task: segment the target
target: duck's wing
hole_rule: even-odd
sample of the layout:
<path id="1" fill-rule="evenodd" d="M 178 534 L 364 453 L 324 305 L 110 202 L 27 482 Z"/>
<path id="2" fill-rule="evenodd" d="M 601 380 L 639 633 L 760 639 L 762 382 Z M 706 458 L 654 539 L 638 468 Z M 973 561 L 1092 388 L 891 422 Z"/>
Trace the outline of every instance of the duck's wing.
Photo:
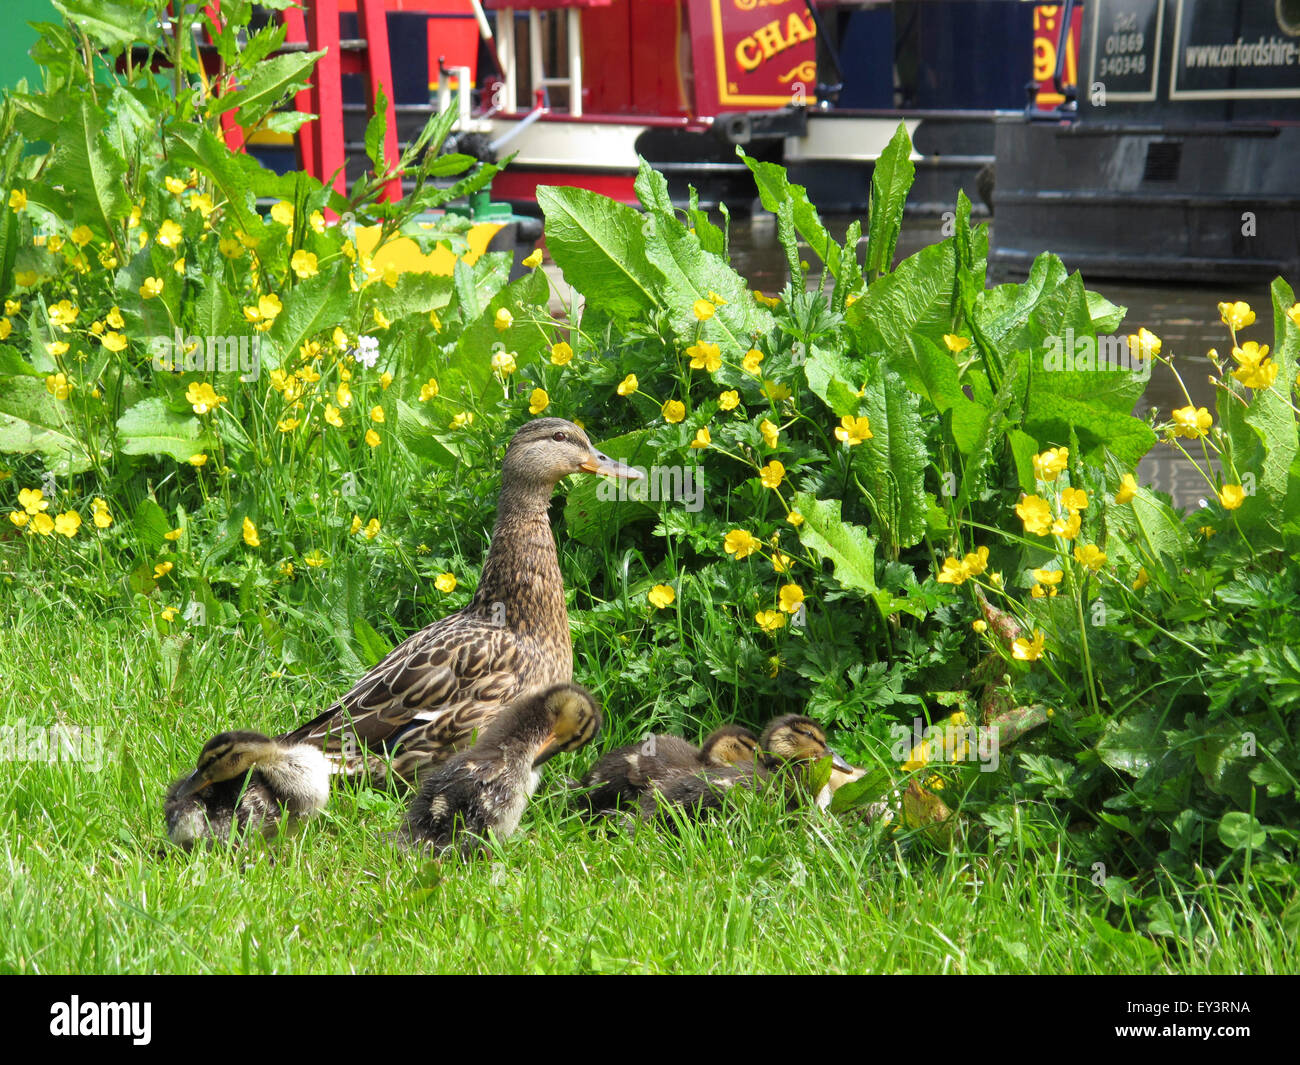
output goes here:
<path id="1" fill-rule="evenodd" d="M 307 743 L 321 748 L 338 772 L 351 773 L 375 766 L 365 753 L 407 751 L 417 760 L 434 760 L 466 739 L 522 688 L 521 675 L 529 660 L 514 632 L 483 619 L 461 613 L 448 616 L 410 636 L 356 683 L 352 689 L 321 715 L 279 738 L 283 743 Z"/>

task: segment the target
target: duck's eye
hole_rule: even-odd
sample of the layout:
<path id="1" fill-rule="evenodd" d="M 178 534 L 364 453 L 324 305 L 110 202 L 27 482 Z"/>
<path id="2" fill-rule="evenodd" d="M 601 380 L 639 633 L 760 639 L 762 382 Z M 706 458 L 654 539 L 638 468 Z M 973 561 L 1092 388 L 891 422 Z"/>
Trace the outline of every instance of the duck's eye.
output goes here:
<path id="1" fill-rule="evenodd" d="M 563 431 L 556 431 L 553 435 L 553 439 L 558 442 L 563 442 L 568 439 L 566 433 Z"/>

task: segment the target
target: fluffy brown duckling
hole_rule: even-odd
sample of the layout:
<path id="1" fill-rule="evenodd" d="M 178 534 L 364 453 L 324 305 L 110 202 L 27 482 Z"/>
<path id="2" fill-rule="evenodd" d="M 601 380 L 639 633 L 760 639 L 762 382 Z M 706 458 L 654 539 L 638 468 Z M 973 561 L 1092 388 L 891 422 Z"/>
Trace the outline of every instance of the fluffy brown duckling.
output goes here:
<path id="1" fill-rule="evenodd" d="M 318 747 L 301 744 L 286 744 L 254 731 L 230 731 L 216 735 L 202 747 L 195 771 L 175 781 L 166 794 L 164 810 L 168 834 L 172 841 L 187 850 L 204 839 L 227 840 L 248 830 L 259 831 L 268 839 L 275 835 L 286 812 L 293 821 L 313 815 L 325 806 L 329 795 L 330 765 Z"/>
<path id="2" fill-rule="evenodd" d="M 844 783 L 853 777 L 854 769 L 828 746 L 824 729 L 812 719 L 801 715 L 781 715 L 769 723 L 758 741 L 763 756 L 755 767 L 735 766 L 679 771 L 659 782 L 654 792 L 641 797 L 641 815 L 647 819 L 663 813 L 663 806 L 674 806 L 691 818 L 697 818 L 723 806 L 729 793 L 735 788 L 778 787 L 790 809 L 799 806 L 806 797 L 802 767 L 826 757 L 832 758 L 832 775 Z"/>
<path id="3" fill-rule="evenodd" d="M 644 741 L 616 749 L 603 755 L 582 779 L 577 803 L 595 816 L 612 814 L 620 807 L 632 807 L 659 782 L 681 773 L 689 773 L 712 767 L 753 766 L 760 755 L 758 739 L 744 726 L 728 724 L 709 733 L 699 748 L 676 736 L 651 734 Z"/>
<path id="4" fill-rule="evenodd" d="M 578 685 L 565 682 L 522 696 L 485 725 L 473 747 L 458 753 L 427 772 L 410 806 L 399 838 L 410 844 L 445 850 L 455 845 L 465 857 L 483 848 L 489 831 L 500 839 L 515 833 L 528 800 L 536 786 L 539 767 L 556 754 L 580 748 L 596 736 L 601 726 L 601 712 L 592 694 Z"/>

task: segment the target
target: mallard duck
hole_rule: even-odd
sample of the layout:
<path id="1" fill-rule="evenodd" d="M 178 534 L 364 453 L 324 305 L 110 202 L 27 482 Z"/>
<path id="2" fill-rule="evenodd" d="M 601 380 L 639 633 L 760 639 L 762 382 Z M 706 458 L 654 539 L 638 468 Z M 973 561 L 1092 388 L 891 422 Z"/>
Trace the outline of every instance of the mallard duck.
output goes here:
<path id="1" fill-rule="evenodd" d="M 651 734 L 644 741 L 618 748 L 603 755 L 581 780 L 577 804 L 596 815 L 612 814 L 620 807 L 635 806 L 640 796 L 653 789 L 656 783 L 678 773 L 755 762 L 759 755 L 759 742 L 748 729 L 737 725 L 725 725 L 709 734 L 699 748 L 676 736 Z"/>
<path id="2" fill-rule="evenodd" d="M 227 731 L 212 738 L 202 747 L 195 770 L 174 782 L 166 796 L 163 809 L 170 840 L 186 849 L 203 839 L 228 839 L 237 832 L 260 831 L 267 839 L 276 834 L 282 816 L 287 813 L 295 820 L 310 816 L 324 807 L 328 799 L 330 766 L 319 749 L 305 744 L 286 744 L 254 731 Z"/>
<path id="3" fill-rule="evenodd" d="M 601 726 L 601 712 L 591 693 L 576 684 L 563 683 L 525 695 L 495 715 L 483 729 L 473 747 L 455 754 L 423 775 L 419 791 L 409 807 L 401 838 L 408 843 L 444 850 L 454 845 L 466 856 L 483 847 L 488 832 L 501 839 L 516 831 L 528 799 L 535 787 L 540 766 L 556 754 L 579 748 L 595 737 Z"/>
<path id="4" fill-rule="evenodd" d="M 495 527 L 478 587 L 469 605 L 410 636 L 356 683 L 351 690 L 318 717 L 281 737 L 288 742 L 321 746 L 339 774 L 384 776 L 386 755 L 394 772 L 407 779 L 451 755 L 523 692 L 572 680 L 572 651 L 563 585 L 548 513 L 549 500 L 557 483 L 567 475 L 584 473 L 629 479 L 642 478 L 643 474 L 596 451 L 582 428 L 560 418 L 539 418 L 518 429 L 506 451 Z"/>
<path id="5" fill-rule="evenodd" d="M 640 798 L 642 816 L 647 819 L 664 813 L 667 806 L 676 807 L 688 816 L 697 817 L 721 807 L 734 788 L 777 788 L 791 810 L 800 805 L 807 795 L 802 766 L 829 756 L 832 760 L 832 777 L 839 775 L 839 783 L 846 783 L 857 771 L 828 746 L 824 730 L 816 721 L 801 715 L 790 714 L 777 717 L 766 726 L 759 739 L 761 757 L 754 766 L 738 765 L 673 772 Z"/>

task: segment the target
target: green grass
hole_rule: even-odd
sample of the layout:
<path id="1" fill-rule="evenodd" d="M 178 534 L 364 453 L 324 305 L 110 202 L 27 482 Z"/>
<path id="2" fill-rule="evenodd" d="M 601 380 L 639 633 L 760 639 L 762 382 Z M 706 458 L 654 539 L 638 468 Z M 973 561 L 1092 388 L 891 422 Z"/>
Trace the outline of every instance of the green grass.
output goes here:
<path id="1" fill-rule="evenodd" d="M 1205 889 L 1191 897 L 1168 885 L 1170 904 L 1199 931 L 1185 938 L 1141 934 L 1061 854 L 970 844 L 941 852 L 911 835 L 811 811 L 784 814 L 752 800 L 726 825 L 675 836 L 646 827 L 634 834 L 593 835 L 566 810 L 562 776 L 582 772 L 595 750 L 555 762 L 517 837 L 503 843 L 492 861 L 439 863 L 396 849 L 385 837 L 401 821 L 402 796 L 365 790 L 336 792 L 328 811 L 292 837 L 268 845 L 185 854 L 165 844 L 160 801 L 167 783 L 189 766 L 208 735 L 234 725 L 277 731 L 315 711 L 346 683 L 344 676 L 296 678 L 272 675 L 262 646 L 233 630 L 170 646 L 114 620 L 77 617 L 71 606 L 35 608 L 11 602 L 0 640 L 4 724 L 62 722 L 102 730 L 107 761 L 98 772 L 81 763 L 0 762 L 0 971 L 11 972 L 1076 972 L 1279 972 L 1297 967 L 1281 925 L 1239 889 Z M 628 739 L 636 730 L 616 712 L 602 747 Z"/>

